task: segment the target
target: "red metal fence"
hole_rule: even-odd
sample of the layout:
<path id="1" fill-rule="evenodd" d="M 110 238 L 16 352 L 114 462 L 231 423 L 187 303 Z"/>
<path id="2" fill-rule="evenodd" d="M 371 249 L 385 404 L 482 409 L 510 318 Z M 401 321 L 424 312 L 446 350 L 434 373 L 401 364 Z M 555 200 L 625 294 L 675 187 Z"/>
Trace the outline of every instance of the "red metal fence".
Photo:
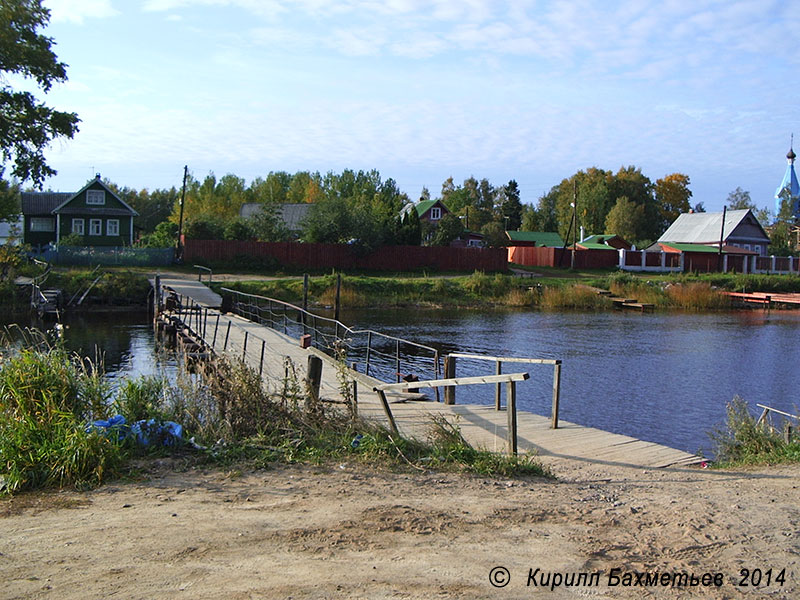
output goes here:
<path id="1" fill-rule="evenodd" d="M 548 247 L 510 246 L 508 250 L 508 261 L 519 265 L 547 267 L 559 267 L 568 268 L 571 264 L 571 249 Z M 590 250 L 575 250 L 575 267 L 583 269 L 604 268 L 612 268 L 617 266 L 619 261 L 619 255 L 617 251 L 609 250 Z"/>
<path id="2" fill-rule="evenodd" d="M 367 254 L 360 253 L 357 248 L 342 244 L 314 244 L 291 242 L 276 243 L 216 240 L 200 240 L 184 239 L 184 261 L 233 261 L 245 258 L 271 258 L 281 265 L 303 268 L 323 268 L 405 271 L 429 268 L 444 271 L 505 271 L 507 267 L 506 249 L 405 246 L 383 246 Z"/>

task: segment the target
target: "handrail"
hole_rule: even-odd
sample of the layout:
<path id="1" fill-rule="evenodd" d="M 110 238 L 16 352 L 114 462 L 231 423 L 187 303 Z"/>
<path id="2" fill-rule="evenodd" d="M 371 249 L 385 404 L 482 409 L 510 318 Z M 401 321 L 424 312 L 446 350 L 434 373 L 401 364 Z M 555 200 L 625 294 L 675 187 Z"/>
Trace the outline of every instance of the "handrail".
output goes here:
<path id="1" fill-rule="evenodd" d="M 538 359 L 530 358 L 508 357 L 498 357 L 482 355 L 459 353 L 452 353 L 447 356 L 459 358 L 493 361 L 494 362 L 499 361 L 504 362 L 523 363 L 544 364 L 555 365 L 562 364 L 561 359 Z"/>
<path id="2" fill-rule="evenodd" d="M 484 376 L 479 376 L 420 381 L 386 384 L 381 384 L 373 387 L 373 391 L 387 391 L 402 390 L 406 388 L 428 388 L 452 386 L 502 383 L 506 383 L 514 381 L 524 381 L 530 378 L 528 372 L 521 372 L 519 373 Z"/>
<path id="3" fill-rule="evenodd" d="M 199 269 L 200 271 L 198 274 L 198 282 L 202 282 L 203 271 L 207 271 L 209 276 L 207 282 L 212 283 L 213 273 L 211 268 L 200 265 L 193 265 L 193 268 Z"/>
<path id="4" fill-rule="evenodd" d="M 353 335 L 362 334 L 373 334 L 389 340 L 398 341 L 413 346 L 433 352 L 439 352 L 435 348 L 406 339 L 393 336 L 369 329 L 354 329 L 335 319 L 316 314 L 290 303 L 273 298 L 239 291 L 224 287 L 220 291 L 266 300 L 276 304 L 283 305 L 299 312 L 328 322 L 337 324 L 346 331 Z"/>
<path id="5" fill-rule="evenodd" d="M 800 421 L 800 416 L 791 414 L 768 406 L 761 404 L 755 404 L 760 408 L 764 409 L 761 416 L 756 423 L 761 423 L 766 417 L 769 412 L 775 412 L 784 416 L 792 418 Z"/>
<path id="6" fill-rule="evenodd" d="M 369 329 L 354 329 L 336 319 L 316 314 L 288 302 L 256 294 L 247 293 L 222 287 L 221 292 L 232 295 L 235 304 L 234 311 L 248 318 L 267 324 L 262 311 L 266 310 L 269 314 L 268 325 L 287 333 L 292 328 L 301 326 L 304 334 L 308 332 L 313 334 L 311 342 L 320 349 L 329 353 L 336 352 L 344 346 L 358 354 L 363 353 L 363 362 L 366 374 L 371 376 L 370 369 L 391 373 L 398 383 L 402 378 L 401 367 L 426 371 L 430 368 L 435 378 L 440 376 L 440 354 L 436 348 Z M 420 350 L 419 355 L 401 353 L 401 348 Z M 422 366 L 419 361 L 432 361 L 432 367 Z M 356 341 L 357 336 L 367 337 L 359 346 Z M 298 315 L 287 319 L 287 311 L 293 311 Z M 386 344 L 393 348 L 393 354 L 387 353 Z M 439 401 L 439 389 L 435 389 L 436 400 Z M 278 318 L 277 323 L 273 318 L 277 312 Z M 266 308 L 258 302 L 267 303 Z M 280 314 L 281 310 L 283 314 L 282 320 Z"/>
<path id="7" fill-rule="evenodd" d="M 544 364 L 553 366 L 553 388 L 551 414 L 551 429 L 558 429 L 560 398 L 561 376 L 562 363 L 561 359 L 543 359 L 512 357 L 500 357 L 463 353 L 452 353 L 445 356 L 445 375 L 455 377 L 455 371 L 456 359 L 480 360 L 494 362 L 496 366 L 496 374 L 500 376 L 503 362 L 513 363 Z M 495 410 L 501 410 L 501 399 L 502 387 L 498 381 L 495 388 Z M 445 391 L 445 403 L 455 404 L 455 387 L 448 387 Z"/>

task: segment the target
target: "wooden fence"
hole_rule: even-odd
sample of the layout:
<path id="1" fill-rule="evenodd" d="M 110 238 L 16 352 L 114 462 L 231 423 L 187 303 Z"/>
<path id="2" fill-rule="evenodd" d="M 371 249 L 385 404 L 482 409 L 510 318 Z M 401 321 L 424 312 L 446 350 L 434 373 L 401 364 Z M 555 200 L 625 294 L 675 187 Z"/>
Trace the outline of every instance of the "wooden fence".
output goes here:
<path id="1" fill-rule="evenodd" d="M 184 239 L 184 259 L 187 263 L 201 261 L 216 262 L 240 260 L 244 258 L 271 259 L 282 265 L 300 268 L 331 269 L 355 269 L 394 271 L 403 271 L 423 269 L 435 269 L 441 271 L 505 271 L 507 267 L 507 256 L 505 248 L 466 248 L 411 246 L 384 246 L 364 255 L 357 248 L 344 244 L 315 244 L 292 242 L 261 242 Z"/>

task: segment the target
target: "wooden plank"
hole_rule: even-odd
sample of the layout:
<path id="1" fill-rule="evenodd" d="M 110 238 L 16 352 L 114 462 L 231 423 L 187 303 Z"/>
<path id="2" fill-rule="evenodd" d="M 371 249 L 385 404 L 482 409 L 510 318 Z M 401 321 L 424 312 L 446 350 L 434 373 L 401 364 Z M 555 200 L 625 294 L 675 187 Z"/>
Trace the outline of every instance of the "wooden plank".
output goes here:
<path id="1" fill-rule="evenodd" d="M 411 383 L 405 382 L 398 383 L 382 384 L 374 386 L 374 391 L 383 390 L 381 391 L 400 390 L 413 386 L 413 388 L 455 386 L 513 382 L 529 380 L 529 373 L 514 373 L 510 374 L 482 376 L 419 381 Z"/>
<path id="2" fill-rule="evenodd" d="M 475 354 L 457 353 L 452 353 L 447 356 L 452 356 L 458 358 L 493 361 L 494 362 L 500 361 L 503 362 L 522 363 L 555 365 L 563 362 L 559 359 L 538 359 L 528 358 L 506 357 L 499 357 Z"/>

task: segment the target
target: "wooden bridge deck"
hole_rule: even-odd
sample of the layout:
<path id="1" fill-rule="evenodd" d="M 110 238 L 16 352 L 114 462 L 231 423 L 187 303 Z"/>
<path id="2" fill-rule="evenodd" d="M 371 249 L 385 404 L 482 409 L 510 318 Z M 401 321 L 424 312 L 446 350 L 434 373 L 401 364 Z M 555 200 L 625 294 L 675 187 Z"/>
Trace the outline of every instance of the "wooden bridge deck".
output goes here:
<path id="1" fill-rule="evenodd" d="M 520 452 L 533 451 L 543 458 L 551 457 L 609 464 L 650 468 L 686 465 L 701 462 L 699 457 L 676 449 L 626 436 L 562 421 L 558 429 L 550 429 L 551 418 L 518 410 L 518 444 Z M 317 349 L 301 349 L 299 340 L 237 316 L 209 309 L 202 337 L 205 343 L 217 353 L 226 352 L 245 361 L 256 370 L 260 370 L 268 388 L 275 392 L 281 391 L 286 383 L 287 358 L 294 367 L 298 382 L 303 380 L 309 355 L 314 354 L 323 358 L 323 369 L 320 396 L 326 400 L 342 400 L 338 375 L 342 367 Z M 433 401 L 410 400 L 390 403 L 398 427 L 403 435 L 425 439 L 434 416 L 444 417 L 458 425 L 465 439 L 475 446 L 500 452 L 506 450 L 507 418 L 505 410 L 497 411 L 494 407 L 465 403 L 450 405 Z M 361 416 L 386 423 L 385 413 L 377 395 L 371 388 L 384 382 L 346 368 L 348 379 L 358 381 L 358 411 Z M 459 390 L 460 399 L 469 398 L 469 386 Z"/>

